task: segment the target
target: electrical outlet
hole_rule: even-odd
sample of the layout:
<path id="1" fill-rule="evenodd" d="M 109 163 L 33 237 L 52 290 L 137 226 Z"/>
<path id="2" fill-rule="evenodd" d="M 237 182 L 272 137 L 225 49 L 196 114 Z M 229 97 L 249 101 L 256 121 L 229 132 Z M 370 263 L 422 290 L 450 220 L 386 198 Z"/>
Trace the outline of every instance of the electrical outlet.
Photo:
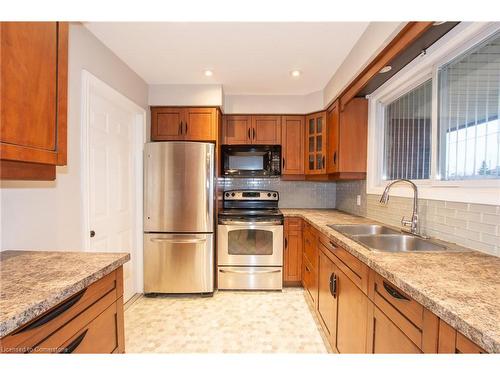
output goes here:
<path id="1" fill-rule="evenodd" d="M 356 202 L 357 206 L 360 206 L 361 204 L 361 197 L 362 196 L 358 195 L 356 197 Z"/>

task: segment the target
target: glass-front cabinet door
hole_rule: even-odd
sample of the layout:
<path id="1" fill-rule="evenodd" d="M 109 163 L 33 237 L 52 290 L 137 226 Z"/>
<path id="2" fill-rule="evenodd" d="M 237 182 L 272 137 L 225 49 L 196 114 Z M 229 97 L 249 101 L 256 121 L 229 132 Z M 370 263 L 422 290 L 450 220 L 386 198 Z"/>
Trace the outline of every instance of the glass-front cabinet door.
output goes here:
<path id="1" fill-rule="evenodd" d="M 306 117 L 306 163 L 305 168 L 306 174 L 320 174 L 325 172 L 326 136 L 326 112 L 320 112 L 313 114 Z"/>

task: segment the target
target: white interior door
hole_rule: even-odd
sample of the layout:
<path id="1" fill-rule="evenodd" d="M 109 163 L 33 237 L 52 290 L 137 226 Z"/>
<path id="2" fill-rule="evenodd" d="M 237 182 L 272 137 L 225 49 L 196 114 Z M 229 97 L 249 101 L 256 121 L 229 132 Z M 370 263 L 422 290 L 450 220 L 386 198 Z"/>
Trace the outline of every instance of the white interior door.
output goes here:
<path id="1" fill-rule="evenodd" d="M 131 260 L 124 264 L 124 302 L 133 296 L 138 289 L 135 282 L 137 269 L 136 226 L 136 199 L 140 199 L 136 187 L 136 175 L 134 157 L 134 138 L 137 113 L 123 105 L 118 93 L 109 88 L 90 85 L 87 98 L 88 118 L 88 210 L 89 239 L 88 246 L 89 251 L 104 252 L 130 252 Z"/>

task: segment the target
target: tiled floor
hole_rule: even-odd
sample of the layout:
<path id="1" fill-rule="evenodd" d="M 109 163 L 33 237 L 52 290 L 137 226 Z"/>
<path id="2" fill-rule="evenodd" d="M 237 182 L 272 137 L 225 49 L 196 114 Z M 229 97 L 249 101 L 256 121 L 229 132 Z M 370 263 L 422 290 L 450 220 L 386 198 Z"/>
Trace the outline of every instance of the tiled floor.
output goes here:
<path id="1" fill-rule="evenodd" d="M 152 298 L 140 297 L 125 310 L 125 325 L 126 351 L 130 353 L 147 352 L 172 353 L 327 353 L 327 349 L 320 332 L 319 324 L 312 315 L 301 288 L 288 288 L 280 292 L 234 292 L 224 291 L 216 293 L 213 298 L 187 297 L 162 297 Z"/>

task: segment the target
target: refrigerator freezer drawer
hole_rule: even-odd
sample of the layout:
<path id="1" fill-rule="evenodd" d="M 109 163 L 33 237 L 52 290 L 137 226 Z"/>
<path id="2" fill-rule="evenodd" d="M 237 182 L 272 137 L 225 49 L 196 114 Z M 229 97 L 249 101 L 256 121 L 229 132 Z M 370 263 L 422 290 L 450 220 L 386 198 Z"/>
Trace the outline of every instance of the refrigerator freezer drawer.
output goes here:
<path id="1" fill-rule="evenodd" d="M 218 274 L 218 290 L 282 290 L 282 267 L 227 267 L 219 266 L 217 270 Z"/>
<path id="2" fill-rule="evenodd" d="M 144 237 L 144 293 L 211 293 L 214 289 L 214 234 L 180 234 L 146 233 Z"/>

